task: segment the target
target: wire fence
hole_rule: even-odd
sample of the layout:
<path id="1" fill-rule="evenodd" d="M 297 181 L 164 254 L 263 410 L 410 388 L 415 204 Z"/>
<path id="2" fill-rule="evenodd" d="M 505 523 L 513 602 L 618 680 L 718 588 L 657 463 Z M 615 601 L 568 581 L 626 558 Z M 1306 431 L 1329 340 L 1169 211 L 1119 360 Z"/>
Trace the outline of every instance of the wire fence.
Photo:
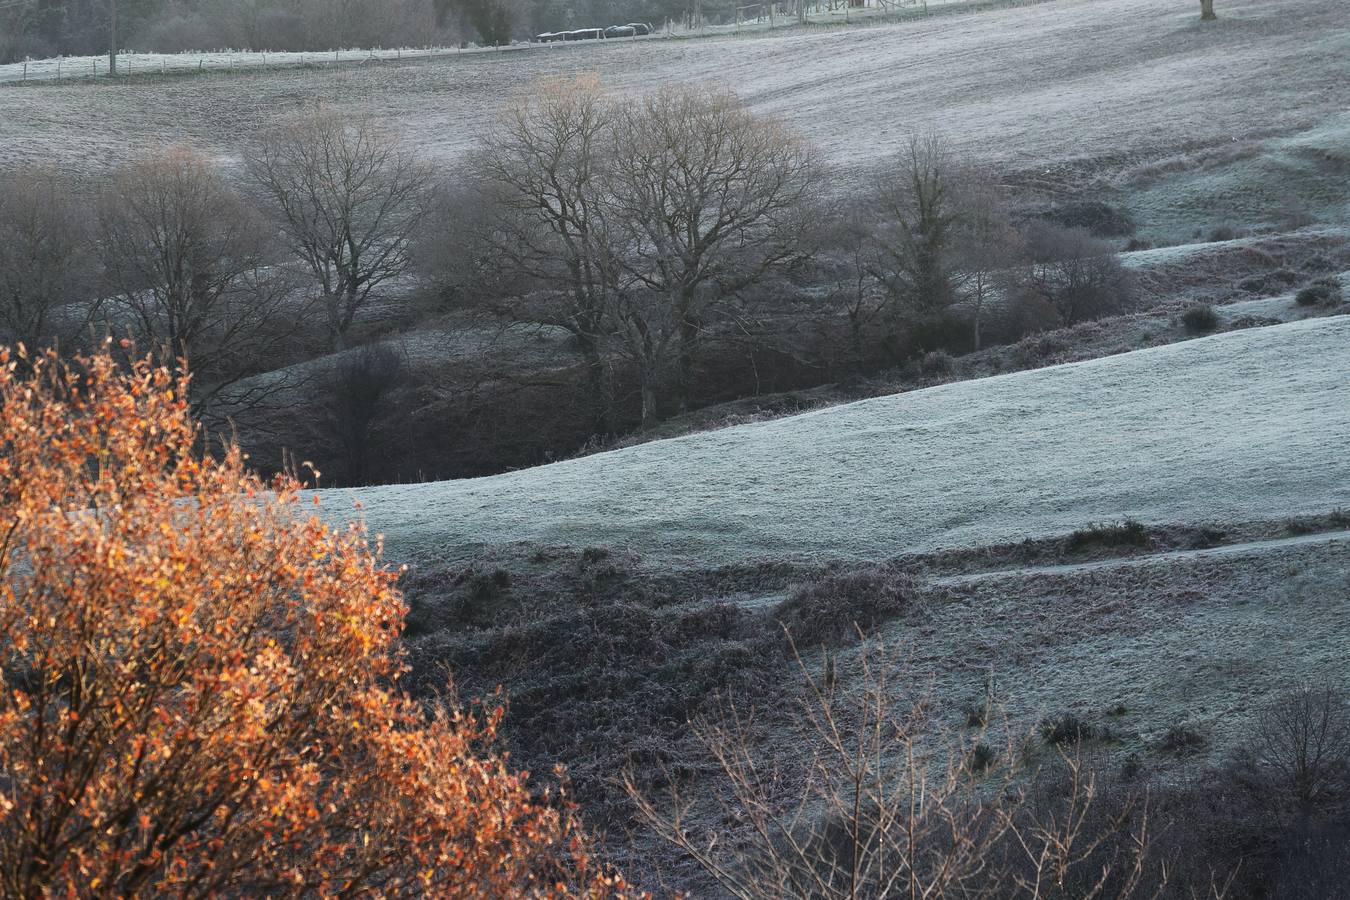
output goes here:
<path id="1" fill-rule="evenodd" d="M 279 52 L 223 51 L 161 54 L 151 53 L 122 53 L 117 56 L 117 76 L 125 76 L 361 65 L 472 55 L 498 55 L 521 52 L 556 52 L 564 48 L 604 43 L 631 42 L 756 30 L 804 24 L 814 25 L 889 20 L 957 10 L 1030 5 L 1050 0 L 775 0 L 737 8 L 733 22 L 707 23 L 694 14 L 679 22 L 670 21 L 652 34 L 570 41 L 518 42 L 494 47 L 474 46 Z M 108 55 L 40 59 L 0 65 L 0 84 L 108 77 L 110 70 Z"/>
<path id="2" fill-rule="evenodd" d="M 444 47 L 338 50 L 319 52 L 270 52 L 226 51 L 163 54 L 145 53 L 122 53 L 117 56 L 117 76 L 126 76 L 196 72 L 213 72 L 371 64 L 475 54 L 501 54 L 530 49 L 532 44 L 511 44 L 498 47 Z M 110 70 L 108 55 L 77 57 L 64 57 L 0 65 L 0 83 L 108 77 Z"/>

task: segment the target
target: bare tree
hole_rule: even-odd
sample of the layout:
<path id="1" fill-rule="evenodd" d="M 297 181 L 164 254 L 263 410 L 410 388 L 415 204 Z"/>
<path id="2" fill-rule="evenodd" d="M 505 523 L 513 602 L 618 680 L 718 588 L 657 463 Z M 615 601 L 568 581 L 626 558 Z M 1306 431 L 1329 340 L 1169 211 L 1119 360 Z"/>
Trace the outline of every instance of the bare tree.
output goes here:
<path id="1" fill-rule="evenodd" d="M 851 363 L 854 374 L 861 375 L 865 366 L 866 354 L 865 333 L 869 325 L 884 314 L 891 301 L 891 294 L 879 288 L 868 269 L 874 250 L 874 235 L 868 203 L 855 200 L 839 204 L 826 221 L 825 229 L 835 245 L 830 248 L 838 258 L 837 276 L 833 281 L 830 299 L 842 305 L 848 320 Z"/>
<path id="2" fill-rule="evenodd" d="M 982 323 L 991 300 L 1007 292 L 1010 271 L 1016 263 L 1020 247 L 1020 238 L 1011 221 L 1005 190 L 988 172 L 967 165 L 958 170 L 956 187 L 958 215 L 954 230 L 952 251 L 959 295 L 973 313 L 973 349 L 977 351 L 982 347 Z"/>
<path id="3" fill-rule="evenodd" d="M 951 250 L 959 211 L 952 192 L 956 166 L 943 138 L 935 132 L 912 135 L 906 147 L 878 177 L 874 187 L 877 209 L 875 249 L 869 264 L 870 273 L 891 294 L 897 308 L 917 317 L 929 318 L 946 310 L 957 296 L 952 270 Z"/>
<path id="4" fill-rule="evenodd" d="M 1004 194 L 993 174 L 953 155 L 941 135 L 931 132 L 913 136 L 903 151 L 876 177 L 871 195 L 857 204 L 852 226 L 860 238 L 852 262 L 887 295 L 878 311 L 889 312 L 893 333 L 903 327 L 923 329 L 942 325 L 949 310 L 962 301 L 972 311 L 974 348 L 980 348 L 984 313 L 1016 259 L 1017 235 L 1011 223 Z"/>
<path id="5" fill-rule="evenodd" d="M 656 383 L 669 348 L 675 348 L 679 406 L 686 408 L 691 396 L 694 350 L 712 307 L 800 255 L 808 228 L 806 210 L 821 182 L 821 170 L 811 146 L 780 122 L 752 114 L 735 95 L 719 88 L 669 88 L 636 100 L 616 101 L 606 211 L 627 284 L 617 308 L 617 323 L 642 376 L 644 424 L 650 424 L 656 413 Z"/>
<path id="6" fill-rule="evenodd" d="M 267 134 L 246 162 L 253 178 L 270 200 L 290 245 L 318 285 L 333 350 L 342 348 L 355 316 L 376 288 L 410 269 L 413 238 L 429 207 L 433 176 L 430 168 L 370 119 L 320 111 L 295 120 Z"/>
<path id="7" fill-rule="evenodd" d="M 797 720 L 802 732 L 793 745 L 808 748 L 803 765 L 776 764 L 757 748 L 750 716 L 729 705 L 720 720 L 695 723 L 696 732 L 723 780 L 700 816 L 692 801 L 673 787 L 669 805 L 642 793 L 630 772 L 625 784 L 642 820 L 660 836 L 687 853 L 727 895 L 739 898 L 990 898 L 1123 898 L 1145 895 L 1150 847 L 1147 806 L 1133 798 L 1108 809 L 1092 774 L 1074 754 L 1063 757 L 1063 789 L 1055 804 L 1029 804 L 1026 787 L 1019 786 L 1015 741 L 996 751 L 974 740 L 944 737 L 929 715 L 929 702 L 903 685 L 903 668 L 883 649 L 864 647 L 855 678 L 844 679 L 832 663 L 817 677 L 801 664 L 806 688 Z"/>
<path id="8" fill-rule="evenodd" d="M 477 198 L 491 214 L 485 231 L 498 264 L 528 275 L 544 293 L 545 302 L 518 302 L 499 308 L 509 317 L 562 327 L 572 334 L 585 365 L 597 431 L 609 432 L 612 402 L 606 346 L 613 329 L 608 316 L 615 277 L 605 216 L 604 159 L 612 117 L 611 105 L 594 77 L 543 81 L 528 99 L 510 108 L 484 139 L 474 164 L 482 186 Z"/>
<path id="9" fill-rule="evenodd" d="M 1213 0 L 1200 0 L 1201 14 L 1202 21 L 1215 20 L 1217 16 L 1214 11 Z"/>
<path id="10" fill-rule="evenodd" d="M 23 342 L 33 350 L 77 334 L 93 313 L 91 266 L 88 236 L 83 219 L 67 187 L 51 173 L 29 172 L 0 181 L 0 340 Z"/>
<path id="11" fill-rule="evenodd" d="M 257 366 L 288 332 L 283 323 L 295 323 L 296 315 L 286 316 L 287 287 L 270 264 L 265 234 L 256 215 L 224 181 L 206 158 L 191 150 L 178 148 L 132 163 L 119 173 L 98 204 L 99 248 L 108 285 L 141 341 L 159 349 L 167 358 L 187 360 L 201 404 Z"/>
<path id="12" fill-rule="evenodd" d="M 1314 812 L 1333 800 L 1344 801 L 1350 797 L 1350 707 L 1338 692 L 1326 686 L 1306 686 L 1277 699 L 1259 717 L 1239 772 L 1276 817 L 1287 818 L 1290 812 L 1305 826 Z"/>
<path id="13" fill-rule="evenodd" d="M 1027 230 L 1025 237 L 1026 264 L 1022 276 L 1022 289 L 1053 307 L 1064 326 L 1123 311 L 1130 298 L 1130 279 L 1111 245 L 1079 229 L 1068 229 L 1049 224 L 1036 224 Z"/>

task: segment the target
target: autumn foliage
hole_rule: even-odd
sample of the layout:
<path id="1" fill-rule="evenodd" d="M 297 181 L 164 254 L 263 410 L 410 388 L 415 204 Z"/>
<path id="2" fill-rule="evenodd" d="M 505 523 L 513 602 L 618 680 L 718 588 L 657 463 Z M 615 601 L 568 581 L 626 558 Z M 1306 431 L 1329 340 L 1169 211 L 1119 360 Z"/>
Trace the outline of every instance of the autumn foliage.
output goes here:
<path id="1" fill-rule="evenodd" d="M 297 482 L 263 484 L 246 471 L 237 449 L 220 461 L 199 457 L 183 379 L 147 362 L 120 366 L 108 351 L 67 364 L 49 356 L 31 361 L 0 350 L 0 896 L 363 896 L 594 896 L 624 889 L 594 865 L 568 808 L 557 799 L 537 796 L 491 747 L 500 710 L 425 709 L 397 690 L 403 663 L 396 641 L 406 612 L 392 572 L 380 565 L 359 525 L 336 531 L 305 511 Z"/>

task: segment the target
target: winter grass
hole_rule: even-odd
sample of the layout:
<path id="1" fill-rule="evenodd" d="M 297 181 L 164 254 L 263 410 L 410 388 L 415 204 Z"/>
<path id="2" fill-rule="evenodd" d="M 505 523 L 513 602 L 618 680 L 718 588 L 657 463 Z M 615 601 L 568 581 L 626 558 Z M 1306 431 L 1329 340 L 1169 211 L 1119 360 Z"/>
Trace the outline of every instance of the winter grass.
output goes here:
<path id="1" fill-rule="evenodd" d="M 34 163 L 86 173 L 112 166 L 156 142 L 192 141 L 224 159 L 236 159 L 259 130 L 315 102 L 379 116 L 435 157 L 452 161 L 465 153 L 510 98 L 526 91 L 541 77 L 593 72 L 618 92 L 632 93 L 667 84 L 719 81 L 733 88 L 756 110 L 781 116 L 820 144 L 825 158 L 847 174 L 869 168 L 898 148 L 915 129 L 933 125 L 950 134 L 957 151 L 1016 170 L 1043 172 L 1051 183 L 1090 160 L 1147 161 L 1165 157 L 1183 160 L 1197 147 L 1226 146 L 1238 139 L 1306 130 L 1343 111 L 1345 64 L 1350 38 L 1337 5 L 1307 0 L 1228 0 L 1218 23 L 1200 24 L 1195 7 L 1172 0 L 1058 0 L 1048 3 L 856 28 L 811 28 L 709 39 L 589 42 L 521 53 L 448 55 L 426 62 L 220 73 L 208 77 L 43 84 L 0 88 L 0 123 L 8 150 L 0 170 Z"/>
<path id="2" fill-rule="evenodd" d="M 1203 522 L 1312 513 L 1350 505 L 1350 404 L 1345 397 L 1350 363 L 1350 317 L 1338 316 L 1225 334 L 1096 360 L 946 385 L 770 421 L 667 440 L 494 477 L 418 485 L 323 491 L 324 507 L 333 518 L 348 518 L 358 502 L 372 531 L 385 534 L 394 559 L 431 553 L 444 560 L 467 558 L 485 547 L 519 541 L 577 546 L 606 545 L 638 553 L 652 567 L 704 567 L 766 559 L 818 562 L 833 558 L 873 559 L 948 546 L 974 546 L 1063 533 L 1093 521 Z"/>

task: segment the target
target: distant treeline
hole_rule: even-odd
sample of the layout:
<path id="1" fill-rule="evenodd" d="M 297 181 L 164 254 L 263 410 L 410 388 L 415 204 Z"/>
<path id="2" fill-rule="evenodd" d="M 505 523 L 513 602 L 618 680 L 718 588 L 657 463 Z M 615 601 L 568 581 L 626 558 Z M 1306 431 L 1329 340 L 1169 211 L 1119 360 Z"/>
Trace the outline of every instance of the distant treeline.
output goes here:
<path id="1" fill-rule="evenodd" d="M 540 32 L 639 21 L 661 22 L 686 16 L 687 0 L 13 0 L 0 4 L 0 64 L 31 58 L 98 54 L 108 51 L 111 8 L 116 7 L 119 49 L 158 52 L 224 49 L 273 50 L 321 50 L 358 47 L 420 46 L 466 41 L 496 44 Z M 705 17 L 716 13 L 705 4 Z"/>

